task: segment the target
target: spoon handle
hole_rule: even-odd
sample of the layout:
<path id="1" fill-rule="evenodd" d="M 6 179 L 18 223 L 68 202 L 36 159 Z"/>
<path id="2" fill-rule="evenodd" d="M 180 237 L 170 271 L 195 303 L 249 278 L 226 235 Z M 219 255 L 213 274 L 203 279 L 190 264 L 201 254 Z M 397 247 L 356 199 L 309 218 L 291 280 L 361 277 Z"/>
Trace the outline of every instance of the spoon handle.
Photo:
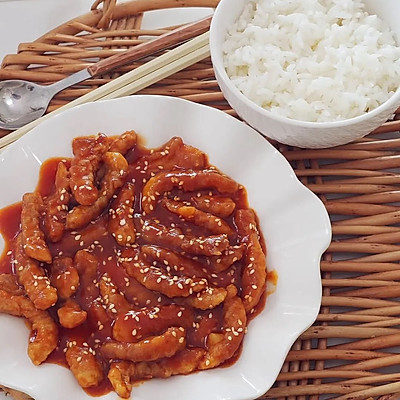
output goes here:
<path id="1" fill-rule="evenodd" d="M 170 47 L 206 32 L 209 29 L 212 17 L 211 16 L 198 21 L 181 27 L 159 36 L 158 38 L 142 43 L 129 50 L 100 61 L 87 68 L 87 70 L 91 76 L 102 74 L 119 66 L 124 65 L 132 61 L 140 59 L 156 52 Z"/>

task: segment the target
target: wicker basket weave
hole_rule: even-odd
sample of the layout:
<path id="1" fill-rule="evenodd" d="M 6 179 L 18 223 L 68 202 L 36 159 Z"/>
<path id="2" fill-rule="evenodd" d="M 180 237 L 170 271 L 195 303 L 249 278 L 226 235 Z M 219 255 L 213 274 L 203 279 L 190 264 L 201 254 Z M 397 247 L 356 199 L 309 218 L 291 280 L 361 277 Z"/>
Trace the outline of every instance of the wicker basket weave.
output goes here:
<path id="1" fill-rule="evenodd" d="M 331 217 L 333 229 L 333 239 L 321 262 L 323 297 L 320 313 L 315 324 L 300 337 L 291 349 L 275 384 L 261 399 L 313 400 L 331 398 L 344 399 L 369 399 L 392 400 L 400 398 L 400 361 L 400 304 L 397 300 L 400 296 L 400 211 L 397 204 L 400 200 L 400 137 L 397 132 L 400 128 L 400 109 L 393 121 L 387 122 L 370 135 L 354 143 L 331 149 L 317 150 L 303 150 L 275 144 L 291 163 L 300 180 L 322 199 Z M 31 43 L 21 43 L 17 54 L 5 56 L 0 73 L 0 79 L 26 79 L 43 83 L 51 83 L 88 66 L 99 59 L 103 59 L 141 42 L 141 35 L 156 36 L 174 27 L 162 27 L 152 30 L 141 30 L 142 14 L 151 10 L 178 7 L 215 7 L 219 0 L 134 0 L 119 4 L 114 0 L 97 0 L 90 12 L 64 24 Z M 213 106 L 234 115 L 218 87 L 210 60 L 206 60 L 161 81 L 139 93 L 170 95 Z M 138 63 L 115 69 L 111 74 L 88 80 L 83 87 L 67 89 L 57 95 L 48 107 L 50 111 L 92 90 L 138 65 Z M 9 132 L 0 131 L 0 136 Z"/>

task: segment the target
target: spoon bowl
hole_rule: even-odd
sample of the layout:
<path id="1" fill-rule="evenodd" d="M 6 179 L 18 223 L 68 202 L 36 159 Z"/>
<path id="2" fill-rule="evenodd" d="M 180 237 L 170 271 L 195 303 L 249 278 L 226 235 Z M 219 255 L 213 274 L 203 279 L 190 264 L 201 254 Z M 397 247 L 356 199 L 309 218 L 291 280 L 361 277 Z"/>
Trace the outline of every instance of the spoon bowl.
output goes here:
<path id="1" fill-rule="evenodd" d="M 51 99 L 53 91 L 51 85 L 47 87 L 30 82 L 21 80 L 9 80 L 0 83 L 0 128 L 5 129 L 17 129 L 38 118 L 44 114 Z"/>

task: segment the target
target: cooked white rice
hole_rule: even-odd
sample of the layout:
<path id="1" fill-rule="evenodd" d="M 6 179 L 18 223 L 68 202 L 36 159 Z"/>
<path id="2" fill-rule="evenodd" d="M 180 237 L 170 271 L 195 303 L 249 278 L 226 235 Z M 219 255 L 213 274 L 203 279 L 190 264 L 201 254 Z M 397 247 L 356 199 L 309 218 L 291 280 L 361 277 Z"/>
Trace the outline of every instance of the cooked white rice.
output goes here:
<path id="1" fill-rule="evenodd" d="M 289 118 L 306 121 L 321 122 L 340 120 L 355 117 L 372 110 L 387 100 L 398 88 L 400 81 L 400 48 L 396 43 L 394 35 L 376 15 L 369 15 L 364 9 L 363 2 L 355 0 L 250 0 L 236 23 L 230 28 L 223 46 L 225 68 L 231 80 L 244 95 L 257 104 L 273 112 Z"/>

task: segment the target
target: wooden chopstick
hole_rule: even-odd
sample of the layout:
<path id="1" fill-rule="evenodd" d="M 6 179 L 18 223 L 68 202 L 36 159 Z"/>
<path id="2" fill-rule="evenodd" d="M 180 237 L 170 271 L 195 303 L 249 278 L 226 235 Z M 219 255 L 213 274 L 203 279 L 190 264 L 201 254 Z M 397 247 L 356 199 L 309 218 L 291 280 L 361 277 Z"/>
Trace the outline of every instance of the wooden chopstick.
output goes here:
<path id="1" fill-rule="evenodd" d="M 34 121 L 0 139 L 0 150 L 20 138 L 43 121 L 66 110 L 78 105 L 103 99 L 110 99 L 132 94 L 199 61 L 209 56 L 209 33 L 207 32 L 195 38 L 119 77 L 100 87 L 74 100 L 69 103 Z"/>

